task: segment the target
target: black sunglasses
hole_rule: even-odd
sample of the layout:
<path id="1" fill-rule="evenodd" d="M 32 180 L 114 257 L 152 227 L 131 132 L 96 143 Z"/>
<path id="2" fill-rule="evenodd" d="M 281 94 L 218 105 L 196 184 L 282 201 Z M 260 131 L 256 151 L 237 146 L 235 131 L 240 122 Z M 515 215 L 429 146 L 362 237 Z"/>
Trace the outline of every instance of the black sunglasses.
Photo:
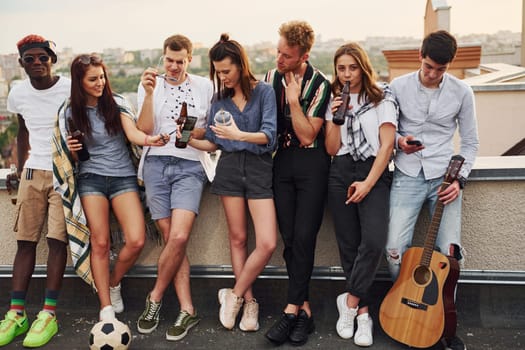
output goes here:
<path id="1" fill-rule="evenodd" d="M 35 62 L 35 61 L 38 56 L 38 60 L 42 63 L 46 63 L 50 60 L 50 56 L 46 55 L 41 55 L 37 56 L 27 55 L 28 56 L 23 56 L 22 59 L 26 64 L 30 64 Z"/>
<path id="2" fill-rule="evenodd" d="M 102 58 L 101 57 L 97 55 L 92 54 L 90 55 L 82 55 L 78 56 L 77 61 L 81 63 L 81 64 L 88 65 L 93 63 L 94 64 L 99 64 L 102 62 Z"/>

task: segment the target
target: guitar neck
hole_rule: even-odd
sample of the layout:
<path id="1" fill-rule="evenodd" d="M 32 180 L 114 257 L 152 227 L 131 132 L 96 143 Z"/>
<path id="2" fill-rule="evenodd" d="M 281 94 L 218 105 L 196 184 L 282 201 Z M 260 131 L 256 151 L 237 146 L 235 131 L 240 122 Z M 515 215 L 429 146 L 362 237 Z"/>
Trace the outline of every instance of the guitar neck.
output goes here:
<path id="1" fill-rule="evenodd" d="M 436 205 L 427 234 L 424 246 L 424 250 L 421 259 L 420 264 L 428 267 L 430 264 L 440 224 L 444 209 L 444 204 L 438 198 Z M 451 159 L 442 183 L 438 192 L 444 191 L 446 189 L 457 179 L 459 172 L 464 161 L 463 157 L 459 155 L 454 155 Z"/>
<path id="2" fill-rule="evenodd" d="M 439 230 L 440 224 L 444 209 L 444 204 L 438 200 L 428 229 L 426 239 L 424 245 L 424 250 L 422 255 L 420 264 L 425 266 L 429 266 L 437 237 L 437 234 Z"/>

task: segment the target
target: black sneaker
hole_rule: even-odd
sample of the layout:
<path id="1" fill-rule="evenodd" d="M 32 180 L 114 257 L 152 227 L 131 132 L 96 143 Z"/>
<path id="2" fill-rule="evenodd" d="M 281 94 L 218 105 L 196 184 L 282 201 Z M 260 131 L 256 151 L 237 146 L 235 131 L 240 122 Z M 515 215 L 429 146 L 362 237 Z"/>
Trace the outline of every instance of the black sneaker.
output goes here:
<path id="1" fill-rule="evenodd" d="M 295 326 L 289 335 L 289 339 L 292 345 L 297 346 L 302 345 L 306 343 L 308 339 L 308 335 L 314 331 L 315 327 L 313 320 L 313 316 L 309 317 L 304 310 L 300 310 L 297 319 Z"/>
<path id="2" fill-rule="evenodd" d="M 271 341 L 275 345 L 280 345 L 284 343 L 288 338 L 297 321 L 297 317 L 295 314 L 291 314 L 283 313 L 280 319 L 269 329 L 265 335 L 267 339 Z"/>
<path id="3" fill-rule="evenodd" d="M 446 346 L 445 350 L 467 350 L 467 348 L 466 346 L 460 338 L 456 335 L 449 339 L 446 339 Z"/>

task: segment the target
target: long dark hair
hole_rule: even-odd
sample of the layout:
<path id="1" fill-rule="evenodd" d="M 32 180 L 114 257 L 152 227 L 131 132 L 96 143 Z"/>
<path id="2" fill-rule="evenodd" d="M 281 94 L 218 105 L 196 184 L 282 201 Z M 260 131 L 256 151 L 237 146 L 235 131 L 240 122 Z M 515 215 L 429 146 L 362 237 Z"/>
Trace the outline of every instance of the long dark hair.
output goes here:
<path id="1" fill-rule="evenodd" d="M 98 67 L 102 67 L 106 81 L 104 86 L 102 96 L 98 98 L 97 110 L 104 120 L 105 127 L 109 135 L 118 135 L 122 130 L 120 115 L 120 111 L 117 104 L 114 99 L 107 73 L 107 68 L 98 54 L 85 54 L 75 57 L 71 65 L 71 90 L 70 103 L 73 122 L 76 128 L 82 132 L 89 138 L 92 134 L 92 127 L 87 115 L 87 111 L 86 107 L 87 101 L 87 96 L 84 90 L 82 83 L 86 73 L 90 66 Z"/>
<path id="2" fill-rule="evenodd" d="M 334 74 L 332 84 L 332 91 L 334 95 L 338 95 L 341 91 L 343 86 L 337 76 L 337 60 L 344 55 L 350 55 L 355 59 L 362 72 L 362 80 L 361 89 L 359 92 L 359 99 L 366 97 L 368 100 L 376 105 L 383 99 L 383 91 L 377 84 L 376 74 L 373 68 L 369 57 L 364 49 L 357 43 L 350 42 L 343 45 L 335 52 L 333 61 L 334 69 Z"/>
<path id="3" fill-rule="evenodd" d="M 221 61 L 227 57 L 231 59 L 232 64 L 234 64 L 240 69 L 240 79 L 241 89 L 246 100 L 250 99 L 253 89 L 253 82 L 257 80 L 250 69 L 249 59 L 244 49 L 237 41 L 229 39 L 229 35 L 225 33 L 221 34 L 220 40 L 209 50 L 210 68 L 210 80 L 215 81 L 218 98 L 229 97 L 233 97 L 234 90 L 230 88 L 226 88 L 222 92 L 222 87 L 214 67 L 213 62 Z"/>

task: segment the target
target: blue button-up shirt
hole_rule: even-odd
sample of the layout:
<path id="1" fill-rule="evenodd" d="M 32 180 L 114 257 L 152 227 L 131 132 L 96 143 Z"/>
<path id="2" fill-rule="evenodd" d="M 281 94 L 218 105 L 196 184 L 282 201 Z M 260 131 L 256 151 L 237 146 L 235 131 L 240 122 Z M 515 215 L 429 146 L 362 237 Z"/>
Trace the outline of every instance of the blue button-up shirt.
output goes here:
<path id="1" fill-rule="evenodd" d="M 214 115 L 221 109 L 229 111 L 232 115 L 238 128 L 243 131 L 250 132 L 262 132 L 268 137 L 268 143 L 264 145 L 218 138 L 209 127 L 207 128 L 205 138 L 214 143 L 222 150 L 229 152 L 246 151 L 256 154 L 270 153 L 274 151 L 276 144 L 277 122 L 277 115 L 275 95 L 273 88 L 269 84 L 262 82 L 258 82 L 252 93 L 250 100 L 247 103 L 242 112 L 237 107 L 230 98 L 215 99 L 212 104 L 208 121 L 208 126 L 214 124 Z"/>
<path id="2" fill-rule="evenodd" d="M 425 149 L 411 154 L 406 154 L 398 149 L 396 153 L 395 162 L 397 168 L 407 175 L 416 177 L 422 169 L 426 179 L 434 179 L 444 175 L 451 157 L 454 153 L 454 144 L 453 139 L 457 128 L 460 138 L 460 154 L 466 159 L 459 174 L 467 178 L 473 165 L 479 145 L 473 91 L 466 83 L 447 73 L 444 74 L 443 79 L 436 91 L 430 91 L 421 84 L 418 71 L 394 79 L 390 85 L 393 93 L 399 103 L 400 111 L 396 144 L 400 136 L 413 135 L 425 145 Z"/>

